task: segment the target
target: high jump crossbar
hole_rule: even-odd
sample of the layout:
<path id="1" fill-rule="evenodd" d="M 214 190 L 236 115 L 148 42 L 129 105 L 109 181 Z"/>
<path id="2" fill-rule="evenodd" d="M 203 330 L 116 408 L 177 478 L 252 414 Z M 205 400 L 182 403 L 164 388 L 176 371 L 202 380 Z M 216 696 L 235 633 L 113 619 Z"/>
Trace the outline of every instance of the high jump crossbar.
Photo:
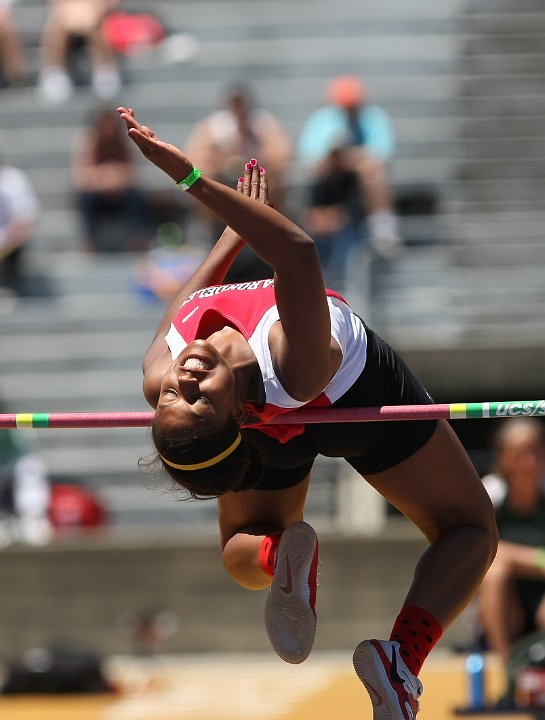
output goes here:
<path id="1" fill-rule="evenodd" d="M 325 423 L 347 423 L 377 421 L 421 420 L 442 419 L 451 420 L 485 418 L 502 418 L 520 416 L 545 416 L 545 400 L 529 400 L 527 401 L 508 401 L 386 406 L 349 408 L 314 408 L 293 410 L 272 420 L 270 424 Z M 47 413 L 31 413 L 0 414 L 0 429 L 37 428 L 108 428 L 149 427 L 153 420 L 155 412 L 103 412 L 85 413 L 81 412 Z"/>

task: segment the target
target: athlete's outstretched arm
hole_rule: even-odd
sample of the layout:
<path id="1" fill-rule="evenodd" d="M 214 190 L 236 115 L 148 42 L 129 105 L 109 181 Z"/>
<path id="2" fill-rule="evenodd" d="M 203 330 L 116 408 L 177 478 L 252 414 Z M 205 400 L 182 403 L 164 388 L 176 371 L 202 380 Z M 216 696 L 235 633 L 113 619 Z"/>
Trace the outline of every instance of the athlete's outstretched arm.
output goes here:
<path id="1" fill-rule="evenodd" d="M 332 373 L 330 351 L 331 338 L 330 321 L 319 260 L 314 242 L 302 229 L 273 209 L 206 177 L 202 177 L 186 191 L 219 217 L 245 241 L 275 272 L 275 292 L 283 331 L 275 337 L 275 345 L 272 350 L 276 366 L 286 388 L 296 399 L 305 400 L 313 398 L 327 385 Z M 141 125 L 130 111 L 123 107 L 118 110 L 127 127 L 129 135 L 144 155 L 177 182 L 192 173 L 193 165 L 180 149 L 158 139 L 150 129 Z M 243 183 L 260 183 L 260 172 L 258 164 L 246 168 Z"/>
<path id="2" fill-rule="evenodd" d="M 230 228 L 226 227 L 224 231 L 203 261 L 187 280 L 183 283 L 165 311 L 159 323 L 153 339 L 144 358 L 143 365 L 144 373 L 157 358 L 168 352 L 168 348 L 165 337 L 176 314 L 183 302 L 194 292 L 204 287 L 223 283 L 228 271 L 245 243 L 243 239 Z M 268 189 L 266 175 L 262 191 L 256 199 L 261 202 L 268 203 Z M 243 186 L 242 177 L 237 184 L 237 192 L 249 192 Z"/>

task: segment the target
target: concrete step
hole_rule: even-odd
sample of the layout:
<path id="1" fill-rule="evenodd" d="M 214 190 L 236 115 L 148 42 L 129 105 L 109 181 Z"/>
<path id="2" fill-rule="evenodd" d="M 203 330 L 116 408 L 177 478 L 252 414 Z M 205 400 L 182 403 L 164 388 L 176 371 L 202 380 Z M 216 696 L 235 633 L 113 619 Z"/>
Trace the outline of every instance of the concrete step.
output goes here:
<path id="1" fill-rule="evenodd" d="M 455 299 L 455 316 L 462 321 L 466 332 L 476 327 L 489 329 L 493 325 L 505 327 L 507 323 L 514 324 L 521 322 L 531 324 L 541 323 L 545 326 L 539 306 L 534 302 L 512 302 L 512 295 L 504 289 L 501 300 L 497 298 L 491 299 L 487 307 L 480 301 L 473 303 L 466 297 L 461 298 L 462 302 L 458 306 Z"/>
<path id="2" fill-rule="evenodd" d="M 517 169 L 508 167 L 509 163 L 501 161 L 491 161 L 479 168 L 465 167 L 461 169 L 459 178 L 449 184 L 448 191 L 451 199 L 463 200 L 468 203 L 468 208 L 482 203 L 483 207 L 496 204 L 497 209 L 509 210 L 514 209 L 519 205 L 521 210 L 533 203 L 536 210 L 543 206 L 544 192 L 542 181 L 545 171 L 545 162 L 540 168 L 540 160 L 534 162 L 528 160 L 528 173 L 524 174 L 524 168 Z M 494 175 L 494 167 L 498 168 L 498 173 Z M 500 207 L 501 202 L 505 203 L 504 208 Z"/>
<path id="3" fill-rule="evenodd" d="M 322 0 L 312 3 L 310 7 L 308 2 L 282 3 L 282 14 L 278 10 L 278 4 L 272 0 L 261 0 L 258 13 L 251 15 L 251 21 L 265 25 L 278 22 L 278 16 L 282 15 L 292 21 L 297 21 L 304 25 L 324 25 L 341 20 L 359 23 L 363 18 L 370 22 L 388 19 L 394 23 L 400 18 L 429 19 L 433 18 L 448 19 L 464 5 L 460 0 L 440 0 L 432 5 L 424 0 L 414 0 L 409 5 L 401 0 L 392 0 L 387 4 L 375 2 L 365 2 L 362 13 L 362 4 L 351 0 L 343 0 L 339 3 L 338 12 L 332 17 L 330 4 Z M 205 4 L 196 0 L 186 3 L 183 8 L 171 0 L 169 3 L 162 0 L 156 4 L 157 12 L 168 12 L 173 22 L 178 18 L 177 25 L 199 23 L 203 26 L 216 25 L 219 17 L 225 27 L 240 21 L 248 22 L 248 4 L 242 0 L 236 0 L 230 4 L 230 14 L 223 13 L 224 6 L 220 0 L 205 0 Z M 144 0 L 139 0 L 140 7 L 146 7 Z M 208 9 L 206 13 L 202 12 L 203 5 Z M 136 5 L 136 0 L 130 0 Z"/>
<path id="4" fill-rule="evenodd" d="M 545 32 L 545 18 L 541 9 L 536 7 L 529 10 L 522 8 L 518 12 L 508 11 L 498 6 L 494 11 L 487 12 L 484 8 L 479 8 L 478 12 L 474 13 L 469 12 L 465 19 L 473 36 L 483 35 L 487 37 L 497 38 L 501 43 L 505 37 L 524 35 L 533 35 Z"/>
<path id="5" fill-rule="evenodd" d="M 523 262 L 529 266 L 545 266 L 545 248 L 542 243 L 531 244 L 527 241 L 520 244 L 519 237 L 513 236 L 511 244 L 495 245 L 489 244 L 483 248 L 478 246 L 472 247 L 469 243 L 459 246 L 459 250 L 453 249 L 453 258 L 457 265 L 464 267 L 480 268 L 487 269 L 491 267 L 505 266 L 511 268 L 515 267 Z"/>
<path id="6" fill-rule="evenodd" d="M 495 180 L 501 183 L 506 183 L 516 178 L 519 188 L 524 185 L 524 191 L 531 196 L 532 192 L 539 191 L 540 187 L 535 188 L 535 179 L 540 179 L 545 171 L 545 157 L 537 153 L 533 157 L 521 158 L 520 162 L 515 159 L 490 157 L 479 162 L 472 163 L 470 159 L 459 162 L 461 167 L 457 175 L 470 182 L 474 180 L 476 185 L 481 182 L 488 183 Z"/>
<path id="7" fill-rule="evenodd" d="M 263 69 L 276 70 L 286 67 L 289 77 L 289 68 L 302 68 L 303 73 L 308 66 L 329 67 L 328 77 L 334 72 L 335 66 L 364 67 L 366 63 L 379 61 L 384 58 L 384 36 L 363 36 L 354 29 L 352 34 L 333 35 L 325 34 L 318 44 L 315 38 L 297 37 L 254 38 L 253 33 L 248 33 L 249 37 L 233 42 L 228 34 L 217 40 L 204 43 L 198 59 L 198 69 L 214 68 L 219 70 L 253 68 L 255 78 L 259 78 Z M 433 62 L 449 60 L 456 56 L 457 40 L 452 33 L 446 32 L 442 34 L 392 34 L 388 36 L 390 62 L 402 62 L 405 57 Z M 333 69 L 324 62 L 324 58 L 335 58 Z"/>
<path id="8" fill-rule="evenodd" d="M 135 366 L 125 369 L 97 371 L 85 371 L 66 377 L 55 374 L 51 375 L 5 374 L 0 381 L 0 394 L 6 407 L 13 412 L 91 412 L 144 411 L 149 410 L 142 396 L 142 380 L 140 367 Z"/>
<path id="9" fill-rule="evenodd" d="M 112 340 L 117 333 L 120 338 L 125 332 L 136 333 L 135 337 L 143 337 L 146 331 L 153 332 L 163 311 L 162 307 L 154 303 L 142 302 L 135 298 L 128 300 L 126 294 L 116 306 L 117 296 L 105 296 L 93 305 L 96 294 L 72 299 L 65 297 L 61 300 L 36 297 L 33 301 L 18 299 L 14 309 L 9 313 L 0 315 L 0 324 L 4 337 L 38 334 L 42 335 L 47 327 L 47 333 L 65 335 L 64 341 L 70 345 L 71 341 L 66 336 L 73 334 L 77 336 L 107 333 Z M 28 313 L 32 306 L 38 308 L 34 314 Z M 25 313 L 20 312 L 21 308 L 27 308 Z"/>
<path id="10" fill-rule="evenodd" d="M 536 209 L 526 212 L 519 209 L 509 212 L 504 209 L 494 213 L 471 212 L 467 211 L 449 215 L 445 215 L 443 221 L 447 227 L 446 232 L 454 244 L 460 243 L 479 248 L 501 249 L 502 244 L 513 245 L 517 246 L 520 241 L 532 244 L 541 240 L 545 215 L 542 209 Z"/>
<path id="11" fill-rule="evenodd" d="M 516 137 L 518 142 L 527 138 L 542 138 L 542 118 L 538 115 L 531 115 L 503 116 L 457 117 L 456 136 L 458 140 L 487 139 L 494 139 L 498 138 L 505 139 Z"/>
<path id="12" fill-rule="evenodd" d="M 142 253 L 106 253 L 98 254 L 84 253 L 76 249 L 55 252 L 52 248 L 42 254 L 34 253 L 32 260 L 38 258 L 41 268 L 47 272 L 57 291 L 55 299 L 67 317 L 74 316 L 81 312 L 87 296 L 95 295 L 96 307 L 100 311 L 102 297 L 106 303 L 113 302 L 113 297 L 119 304 L 119 310 L 122 315 L 139 304 L 139 300 L 132 294 L 135 269 L 144 257 Z M 20 310 L 21 316 L 38 314 L 42 316 L 52 315 L 51 307 L 46 304 L 42 307 L 38 301 L 29 300 L 21 303 Z"/>
<path id="13" fill-rule="evenodd" d="M 545 79 L 543 73 L 534 68 L 532 72 L 524 75 L 519 73 L 493 74 L 486 76 L 480 75 L 471 77 L 459 85 L 458 91 L 461 98 L 469 97 L 484 98 L 502 96 L 507 106 L 509 102 L 524 99 L 535 94 L 540 97 L 545 86 Z M 545 52 L 545 40 L 543 44 Z"/>
<path id="14" fill-rule="evenodd" d="M 485 299 L 497 291 L 499 300 L 507 287 L 513 296 L 513 300 L 538 294 L 545 294 L 545 288 L 542 281 L 543 275 L 541 266 L 521 263 L 513 267 L 498 267 L 485 271 L 479 267 L 461 267 L 454 265 L 441 271 L 440 283 L 443 288 L 452 292 L 461 293 L 465 295 L 468 289 L 472 289 L 473 295 L 472 300 Z"/>
<path id="15" fill-rule="evenodd" d="M 465 76 L 464 80 L 469 83 L 473 77 L 488 76 L 493 76 L 497 77 L 503 74 L 514 76 L 530 76 L 542 71 L 545 66 L 545 59 L 542 53 L 533 53 L 515 54 L 502 53 L 500 47 L 497 51 L 484 54 L 469 54 L 459 60 L 457 67 L 461 74 Z"/>
<path id="16" fill-rule="evenodd" d="M 514 396 L 540 397 L 543 393 L 542 372 L 543 361 L 542 340 L 545 333 L 545 321 L 523 319 L 507 328 L 505 322 L 470 325 L 462 318 L 451 317 L 440 308 L 435 320 L 431 319 L 427 325 L 412 321 L 410 316 L 404 314 L 400 316 L 393 305 L 384 308 L 381 332 L 401 353 L 417 376 L 424 382 L 434 396 L 465 398 L 472 397 L 505 397 L 506 392 Z M 521 362 L 524 367 L 524 374 L 514 386 L 513 381 L 520 371 Z M 420 349 L 415 349 L 414 337 L 418 337 Z"/>
<path id="17" fill-rule="evenodd" d="M 117 331 L 104 331 L 99 329 L 95 332 L 75 333 L 71 330 L 64 332 L 30 332 L 11 334 L 4 326 L 2 335 L 5 341 L 0 354 L 0 368 L 2 372 L 33 372 L 37 353 L 39 353 L 40 373 L 57 372 L 63 373 L 74 372 L 91 367 L 98 368 L 122 367 L 126 362 L 133 362 L 135 357 L 140 357 L 148 346 L 153 335 L 153 331 L 151 327 L 145 330 Z"/>
<path id="18" fill-rule="evenodd" d="M 449 184 L 448 191 L 451 200 L 464 201 L 471 212 L 478 211 L 479 207 L 498 210 L 513 209 L 523 209 L 529 206 L 537 210 L 543 207 L 544 193 L 542 179 L 545 172 L 540 161 L 528 162 L 528 174 L 513 171 L 511 177 L 501 177 L 501 171 L 509 172 L 508 163 L 501 161 L 497 163 L 489 162 L 486 177 L 478 178 L 469 177 Z M 495 165 L 498 169 L 498 176 L 494 177 L 493 169 Z M 467 175 L 473 174 L 468 170 Z"/>
<path id="19" fill-rule="evenodd" d="M 467 2 L 463 7 L 463 14 L 468 20 L 472 20 L 476 16 L 500 13 L 513 16 L 519 13 L 539 13 L 543 7 L 540 0 L 502 0 L 479 0 L 477 6 Z"/>
<path id="20" fill-rule="evenodd" d="M 134 482 L 143 481 L 137 466 L 139 459 L 152 453 L 153 447 L 147 435 L 143 432 L 141 442 L 127 444 L 124 435 L 124 429 L 112 429 L 108 444 L 104 443 L 95 448 L 89 448 L 86 442 L 90 437 L 90 433 L 81 438 L 66 436 L 66 444 L 61 448 L 51 448 L 46 438 L 33 441 L 50 474 L 55 478 L 72 478 L 81 481 L 87 477 L 94 487 L 98 478 L 111 479 L 122 477 L 134 477 Z"/>
<path id="21" fill-rule="evenodd" d="M 469 117 L 490 117 L 492 116 L 501 117 L 537 115 L 545 111 L 545 97 L 541 94 L 532 91 L 523 95 L 507 96 L 503 93 L 498 93 L 493 96 L 488 96 L 480 97 L 473 95 L 464 97 L 463 113 Z M 456 112 L 460 113 L 460 106 Z"/>
<path id="22" fill-rule="evenodd" d="M 500 52 L 504 54 L 542 54 L 545 47 L 545 35 L 543 32 L 542 27 L 538 26 L 534 32 L 529 31 L 513 34 L 505 32 L 501 34 L 490 33 L 486 34 L 473 33 L 473 28 L 471 25 L 469 29 L 470 34 L 465 37 L 464 48 L 469 55 L 483 55 Z"/>
<path id="23" fill-rule="evenodd" d="M 458 144 L 459 158 L 464 160 L 467 164 L 480 168 L 482 166 L 486 171 L 490 166 L 496 171 L 500 163 L 505 160 L 510 160 L 506 165 L 513 167 L 513 172 L 520 172 L 520 164 L 524 167 L 529 160 L 538 163 L 545 159 L 545 138 L 542 133 L 531 136 L 518 137 L 515 143 L 512 136 L 507 135 L 496 137 L 464 138 L 462 143 Z M 495 165 L 488 165 L 491 160 Z"/>

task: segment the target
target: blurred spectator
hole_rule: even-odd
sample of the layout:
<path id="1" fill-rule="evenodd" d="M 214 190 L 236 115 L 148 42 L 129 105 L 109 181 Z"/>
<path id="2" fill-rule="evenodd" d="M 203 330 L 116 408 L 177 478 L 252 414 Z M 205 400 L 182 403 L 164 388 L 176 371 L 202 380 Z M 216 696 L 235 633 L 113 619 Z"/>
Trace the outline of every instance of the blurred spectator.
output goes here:
<path id="1" fill-rule="evenodd" d="M 500 541 L 497 555 L 483 582 L 478 596 L 479 614 L 487 645 L 508 665 L 515 641 L 537 629 L 545 630 L 545 429 L 539 419 L 518 417 L 508 420 L 502 425 L 495 438 L 495 463 L 494 472 L 484 477 L 483 481 L 495 505 Z M 503 702 L 512 698 L 512 687 Z"/>
<path id="2" fill-rule="evenodd" d="M 135 266 L 134 287 L 140 297 L 147 300 L 159 300 L 165 304 L 169 304 L 182 286 L 186 283 L 201 264 L 205 258 L 204 249 L 186 245 L 183 241 L 183 233 L 179 224 L 174 222 L 161 223 L 157 229 L 154 245 Z"/>
<path id="3" fill-rule="evenodd" d="M 271 199 L 277 207 L 281 206 L 283 201 L 287 167 L 292 157 L 292 143 L 278 119 L 270 112 L 256 105 L 249 87 L 241 85 L 230 88 L 225 94 L 224 107 L 212 113 L 197 124 L 185 143 L 187 153 L 203 173 L 235 188 L 242 168 L 251 158 L 255 158 L 266 168 L 270 184 L 275 190 L 275 196 Z M 219 229 L 214 221 L 211 232 L 213 242 L 217 238 Z"/>
<path id="4" fill-rule="evenodd" d="M 284 176 L 292 156 L 292 146 L 289 138 L 279 122 L 269 111 L 256 106 L 249 88 L 242 86 L 237 86 L 230 89 L 225 95 L 224 108 L 212 113 L 198 124 L 190 135 L 185 145 L 188 155 L 193 158 L 196 165 L 206 174 L 231 186 L 235 186 L 242 166 L 252 158 L 257 158 L 261 165 L 266 167 L 271 187 L 284 188 Z M 278 205 L 279 197 L 275 196 L 274 200 Z"/>
<path id="5" fill-rule="evenodd" d="M 48 542 L 51 536 L 51 527 L 47 516 L 50 496 L 49 484 L 44 464 L 40 456 L 30 450 L 24 442 L 20 431 L 4 429 L 0 431 L 0 547 L 16 542 L 21 542 L 38 545 Z"/>
<path id="6" fill-rule="evenodd" d="M 96 251 L 139 250 L 146 246 L 147 218 L 145 199 L 138 186 L 136 165 L 131 144 L 116 112 L 108 109 L 98 109 L 89 126 L 83 129 L 76 146 L 73 159 L 73 178 L 87 249 Z M 119 228 L 120 220 L 123 226 Z"/>
<path id="7" fill-rule="evenodd" d="M 120 0 L 49 0 L 49 9 L 42 35 L 42 52 L 39 91 L 44 100 L 53 104 L 65 102 L 70 97 L 72 90 L 72 79 L 68 71 L 68 55 L 71 42 L 76 38 L 82 38 L 88 46 L 92 68 L 92 85 L 97 96 L 104 100 L 112 99 L 120 90 L 121 80 L 114 51 L 106 41 L 102 27 L 103 20 L 108 12 L 119 4 Z"/>
<path id="8" fill-rule="evenodd" d="M 25 281 L 23 263 L 24 246 L 31 240 L 39 214 L 40 206 L 37 197 L 26 175 L 17 168 L 4 164 L 0 155 L 0 285 L 18 294 L 25 294 Z"/>
<path id="9" fill-rule="evenodd" d="M 236 187 L 242 166 L 254 157 L 266 168 L 270 185 L 275 191 L 272 203 L 280 209 L 285 200 L 285 177 L 293 150 L 291 141 L 278 119 L 270 112 L 256 105 L 250 89 L 242 84 L 226 90 L 223 109 L 218 110 L 206 117 L 196 126 L 186 142 L 187 153 L 204 173 L 231 187 Z M 225 282 L 241 282 L 246 280 L 272 277 L 272 269 L 248 249 L 244 248 L 231 267 Z M 214 242 L 223 230 L 216 217 L 198 208 L 197 212 L 204 213 L 210 236 L 210 242 Z"/>
<path id="10" fill-rule="evenodd" d="M 401 244 L 391 191 L 388 180 L 387 165 L 394 151 L 394 139 L 389 119 L 382 109 L 367 103 L 367 91 L 363 82 L 352 76 L 339 76 L 332 80 L 328 89 L 327 104 L 315 111 L 304 124 L 297 146 L 297 157 L 310 171 L 308 212 L 305 223 L 310 234 L 316 239 L 322 254 L 327 283 L 342 287 L 350 250 L 367 232 L 372 246 L 379 255 L 388 258 L 395 254 Z"/>
<path id="11" fill-rule="evenodd" d="M 0 67 L 3 81 L 6 85 L 10 85 L 14 86 L 24 84 L 27 78 L 27 65 L 22 46 L 17 26 L 13 17 L 12 6 L 16 0 L 0 0 Z"/>

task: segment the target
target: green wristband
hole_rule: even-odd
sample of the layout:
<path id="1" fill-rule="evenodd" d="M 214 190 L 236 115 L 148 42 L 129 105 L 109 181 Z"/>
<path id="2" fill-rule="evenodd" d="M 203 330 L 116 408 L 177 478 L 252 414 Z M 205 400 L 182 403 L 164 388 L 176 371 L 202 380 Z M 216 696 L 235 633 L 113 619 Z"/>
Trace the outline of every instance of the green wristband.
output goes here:
<path id="1" fill-rule="evenodd" d="M 536 568 L 545 569 L 545 548 L 539 546 L 536 550 L 533 563 Z"/>
<path id="2" fill-rule="evenodd" d="M 193 167 L 192 171 L 182 180 L 176 183 L 183 191 L 187 191 L 202 175 L 201 171 L 197 168 Z"/>

